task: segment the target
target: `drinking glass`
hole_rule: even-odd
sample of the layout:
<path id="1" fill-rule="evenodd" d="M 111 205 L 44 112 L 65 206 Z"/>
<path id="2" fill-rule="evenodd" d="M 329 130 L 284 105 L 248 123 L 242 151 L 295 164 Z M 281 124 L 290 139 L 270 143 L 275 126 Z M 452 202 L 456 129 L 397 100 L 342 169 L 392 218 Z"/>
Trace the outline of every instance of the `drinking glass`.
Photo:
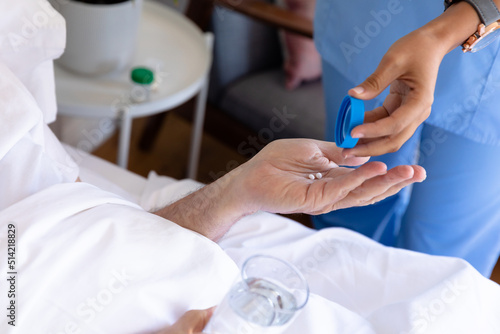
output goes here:
<path id="1" fill-rule="evenodd" d="M 212 318 L 204 330 L 204 333 L 219 334 L 279 333 L 283 330 L 282 326 L 290 322 L 295 314 L 306 305 L 309 295 L 309 289 L 306 280 L 297 268 L 286 261 L 267 255 L 254 255 L 244 262 L 241 272 L 241 280 L 232 287 L 222 302 L 217 308 Z"/>

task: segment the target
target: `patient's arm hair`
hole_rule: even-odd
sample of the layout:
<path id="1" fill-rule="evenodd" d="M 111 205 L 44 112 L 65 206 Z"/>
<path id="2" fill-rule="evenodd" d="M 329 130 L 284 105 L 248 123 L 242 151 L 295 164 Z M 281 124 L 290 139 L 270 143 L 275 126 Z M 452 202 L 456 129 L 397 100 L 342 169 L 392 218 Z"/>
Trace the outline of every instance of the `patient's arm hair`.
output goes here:
<path id="1" fill-rule="evenodd" d="M 231 172 L 214 182 L 196 191 L 174 203 L 155 212 L 154 213 L 183 227 L 199 233 L 214 241 L 219 240 L 229 229 L 236 221 L 249 214 L 254 212 L 247 208 L 243 200 L 236 195 L 234 178 L 238 176 L 239 172 L 238 169 Z"/>

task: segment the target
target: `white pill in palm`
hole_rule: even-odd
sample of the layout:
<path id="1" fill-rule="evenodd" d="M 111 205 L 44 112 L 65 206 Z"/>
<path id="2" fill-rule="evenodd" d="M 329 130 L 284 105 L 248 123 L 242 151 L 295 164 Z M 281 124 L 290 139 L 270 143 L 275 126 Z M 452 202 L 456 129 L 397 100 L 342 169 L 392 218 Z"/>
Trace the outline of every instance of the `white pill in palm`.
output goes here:
<path id="1" fill-rule="evenodd" d="M 324 176 L 320 173 L 316 173 L 315 176 L 317 179 L 320 179 Z"/>
<path id="2" fill-rule="evenodd" d="M 314 180 L 315 178 L 314 174 L 309 174 L 308 178 L 309 176 L 309 179 Z"/>

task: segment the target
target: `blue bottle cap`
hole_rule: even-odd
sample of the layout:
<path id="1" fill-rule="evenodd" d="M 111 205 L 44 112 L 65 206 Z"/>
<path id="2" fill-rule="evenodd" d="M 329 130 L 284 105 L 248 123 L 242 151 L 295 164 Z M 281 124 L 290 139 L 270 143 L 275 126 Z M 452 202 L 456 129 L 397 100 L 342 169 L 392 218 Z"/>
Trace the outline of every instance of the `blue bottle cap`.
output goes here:
<path id="1" fill-rule="evenodd" d="M 364 114 L 365 110 L 363 101 L 347 95 L 342 102 L 336 121 L 335 134 L 335 142 L 338 147 L 345 148 L 353 148 L 357 143 L 359 139 L 351 137 L 351 131 L 357 126 L 363 124 L 364 120 Z"/>

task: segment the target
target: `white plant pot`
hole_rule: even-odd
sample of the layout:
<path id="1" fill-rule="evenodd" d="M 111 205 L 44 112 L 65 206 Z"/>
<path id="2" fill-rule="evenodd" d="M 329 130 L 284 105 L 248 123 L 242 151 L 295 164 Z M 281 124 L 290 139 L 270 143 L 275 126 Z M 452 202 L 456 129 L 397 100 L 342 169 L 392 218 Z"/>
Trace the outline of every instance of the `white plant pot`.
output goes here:
<path id="1" fill-rule="evenodd" d="M 86 75 L 100 75 L 124 69 L 130 64 L 134 53 L 138 28 L 142 6 L 142 0 L 133 0 L 111 5 L 99 5 L 82 3 L 71 0 L 57 1 L 53 6 L 65 17 L 67 30 L 67 42 L 65 51 L 57 63 L 68 69 Z"/>

